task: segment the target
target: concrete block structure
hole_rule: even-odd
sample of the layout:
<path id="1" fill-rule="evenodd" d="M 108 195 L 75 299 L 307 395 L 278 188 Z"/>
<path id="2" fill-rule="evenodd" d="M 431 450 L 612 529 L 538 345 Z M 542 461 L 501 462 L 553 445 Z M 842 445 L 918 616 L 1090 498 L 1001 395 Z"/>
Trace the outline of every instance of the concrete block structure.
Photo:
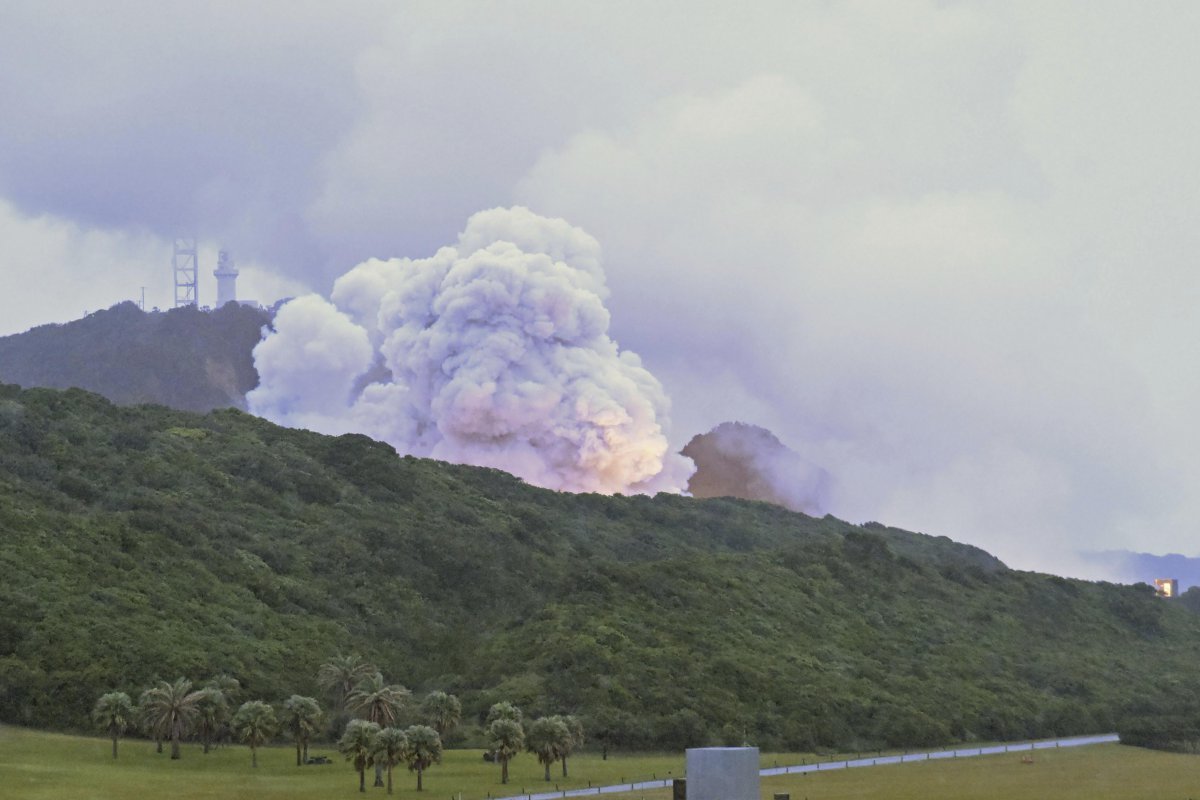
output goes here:
<path id="1" fill-rule="evenodd" d="M 759 749 L 754 747 L 717 747 L 713 748 L 691 748 L 686 751 L 687 800 L 760 800 L 759 764 Z"/>

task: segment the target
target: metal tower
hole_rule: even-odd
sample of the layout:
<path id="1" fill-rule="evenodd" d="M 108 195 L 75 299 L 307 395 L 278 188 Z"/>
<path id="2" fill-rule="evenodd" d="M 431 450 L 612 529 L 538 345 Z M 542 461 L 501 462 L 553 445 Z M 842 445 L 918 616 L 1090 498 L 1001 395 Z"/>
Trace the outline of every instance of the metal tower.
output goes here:
<path id="1" fill-rule="evenodd" d="M 172 262 L 174 272 L 175 292 L 175 308 L 189 305 L 198 306 L 197 276 L 198 272 L 196 239 L 192 238 L 176 238 L 174 244 L 174 250 Z"/>
<path id="2" fill-rule="evenodd" d="M 236 280 L 239 274 L 229 251 L 221 250 L 218 257 L 218 266 L 213 274 L 217 278 L 218 288 L 218 294 L 215 308 L 221 308 L 227 303 L 236 301 Z"/>

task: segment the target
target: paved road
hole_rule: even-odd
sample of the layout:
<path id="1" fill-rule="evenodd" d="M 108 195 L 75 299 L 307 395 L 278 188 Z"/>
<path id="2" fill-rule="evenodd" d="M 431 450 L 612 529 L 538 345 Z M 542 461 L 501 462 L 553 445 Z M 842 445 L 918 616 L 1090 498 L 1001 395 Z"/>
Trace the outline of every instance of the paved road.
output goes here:
<path id="1" fill-rule="evenodd" d="M 964 748 L 900 755 L 825 762 L 761 769 L 759 775 L 768 776 L 816 772 L 951 758 L 959 758 L 1015 752 L 1072 747 L 1118 742 L 1120 737 L 1116 733 L 1102 735 L 1013 743 L 982 747 Z M 671 785 L 671 780 L 652 780 L 646 781 L 570 790 L 516 795 L 493 800 L 550 800 L 665 788 Z"/>

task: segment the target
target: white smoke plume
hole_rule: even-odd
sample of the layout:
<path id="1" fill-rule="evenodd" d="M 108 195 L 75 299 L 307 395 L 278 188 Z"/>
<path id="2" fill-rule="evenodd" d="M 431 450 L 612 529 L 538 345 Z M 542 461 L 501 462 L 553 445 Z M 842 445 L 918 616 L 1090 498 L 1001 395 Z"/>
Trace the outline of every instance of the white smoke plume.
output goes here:
<path id="1" fill-rule="evenodd" d="M 607 290 L 597 241 L 578 227 L 516 207 L 477 212 L 454 244 L 425 259 L 368 260 L 336 280 L 330 301 L 311 294 L 280 308 L 274 330 L 253 351 L 261 385 L 248 395 L 250 411 L 279 423 L 329 433 L 359 432 L 388 442 L 403 453 L 502 469 L 540 486 L 567 491 L 642 492 L 683 490 L 693 469 L 689 459 L 671 452 L 665 432 L 670 404 L 659 382 L 632 352 L 621 352 L 608 334 Z"/>

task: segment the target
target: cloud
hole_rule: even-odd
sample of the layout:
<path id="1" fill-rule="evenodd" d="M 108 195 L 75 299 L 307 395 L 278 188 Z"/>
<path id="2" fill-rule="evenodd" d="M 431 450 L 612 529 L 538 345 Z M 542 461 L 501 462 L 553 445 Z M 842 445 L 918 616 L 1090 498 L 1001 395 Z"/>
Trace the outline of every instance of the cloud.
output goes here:
<path id="1" fill-rule="evenodd" d="M 435 253 L 477 209 L 516 203 L 582 227 L 603 243 L 612 336 L 637 353 L 673 399 L 674 445 L 729 418 L 760 424 L 836 478 L 832 512 L 950 535 L 988 547 L 1016 565 L 1053 567 L 1071 548 L 1192 549 L 1187 533 L 1200 508 L 1190 489 L 1200 478 L 1194 410 L 1200 403 L 1200 373 L 1191 368 L 1200 275 L 1195 269 L 1199 113 L 1188 90 L 1197 76 L 1187 24 L 1200 12 L 1185 2 L 1153 16 L 1121 3 L 980 5 L 908 0 L 886 4 L 765 2 L 743 7 L 683 3 L 570 5 L 520 0 L 499 5 L 450 2 L 372 3 L 333 10 L 323 4 L 203 4 L 179 11 L 146 1 L 105 15 L 77 5 L 11 2 L 0 7 L 0 195 L 28 238 L 48 218 L 55 237 L 87 230 L 113 239 L 111 263 L 137 262 L 141 241 L 163 243 L 182 230 L 233 248 L 240 263 L 325 291 L 347 266 L 398 253 Z M 85 262 L 77 249 L 0 244 L 0 260 L 35 264 L 46 286 L 69 287 Z M 356 269 L 359 295 L 345 282 L 333 302 L 379 349 L 385 335 L 370 311 L 389 270 Z M 61 319 L 73 295 L 30 288 L 18 305 Z M 125 271 L 113 266 L 111 295 L 132 296 Z"/>
<path id="2" fill-rule="evenodd" d="M 504 469 L 538 485 L 571 491 L 628 492 L 683 489 L 692 470 L 690 461 L 671 452 L 664 432 L 670 407 L 661 386 L 631 351 L 620 351 L 608 334 L 610 317 L 602 302 L 606 292 L 598 242 L 560 219 L 546 219 L 519 207 L 481 212 L 471 217 L 455 244 L 424 260 L 365 261 L 336 282 L 331 303 L 311 295 L 284 305 L 276 319 L 275 330 L 254 351 L 262 384 L 248 396 L 249 409 L 274 421 L 330 433 L 359 431 L 390 442 L 402 452 Z"/>
<path id="3" fill-rule="evenodd" d="M 922 91 L 924 105 L 910 110 L 890 104 L 888 90 L 913 88 L 915 74 L 892 76 L 870 100 L 898 116 L 867 128 L 858 108 L 802 75 L 761 74 L 722 89 L 667 96 L 631 124 L 581 133 L 543 157 L 517 187 L 519 201 L 569 215 L 606 242 L 614 314 L 631 322 L 623 333 L 677 395 L 702 399 L 679 409 L 678 430 L 698 430 L 732 417 L 762 424 L 837 477 L 833 513 L 949 534 L 988 547 L 1017 565 L 1052 567 L 1080 545 L 1129 537 L 1131 520 L 1141 519 L 1139 537 L 1152 534 L 1163 489 L 1173 483 L 1171 445 L 1141 438 L 1162 389 L 1128 351 L 1128 326 L 1113 327 L 1088 304 L 1089 298 L 1111 292 L 1130 275 L 1096 276 L 1072 251 L 1089 232 L 1058 203 L 1056 175 L 1008 111 L 1026 76 L 1012 68 L 966 106 L 962 73 L 978 75 L 994 62 L 1018 23 L 954 25 L 932 25 L 916 44 L 956 76 Z M 1151 268 L 1169 281 L 1184 269 L 1177 253 Z M 910 45 L 891 45 L 866 63 L 896 57 Z M 977 121 L 1008 120 L 979 140 Z M 738 416 L 747 396 L 756 399 L 758 417 Z M 862 20 L 841 20 L 860 45 Z M 983 39 L 976 53 L 963 49 L 974 35 Z M 661 325 L 663 319 L 690 319 L 689 325 Z M 715 373 L 724 380 L 714 392 L 708 380 Z"/>
<path id="4" fill-rule="evenodd" d="M 146 287 L 148 308 L 168 298 L 170 245 L 149 235 L 97 229 L 48 215 L 28 216 L 0 198 L 0 273 L 4 278 L 4 290 L 0 292 L 0 335 L 14 334 L 43 323 L 66 322 L 125 300 L 140 301 L 142 287 Z"/>

